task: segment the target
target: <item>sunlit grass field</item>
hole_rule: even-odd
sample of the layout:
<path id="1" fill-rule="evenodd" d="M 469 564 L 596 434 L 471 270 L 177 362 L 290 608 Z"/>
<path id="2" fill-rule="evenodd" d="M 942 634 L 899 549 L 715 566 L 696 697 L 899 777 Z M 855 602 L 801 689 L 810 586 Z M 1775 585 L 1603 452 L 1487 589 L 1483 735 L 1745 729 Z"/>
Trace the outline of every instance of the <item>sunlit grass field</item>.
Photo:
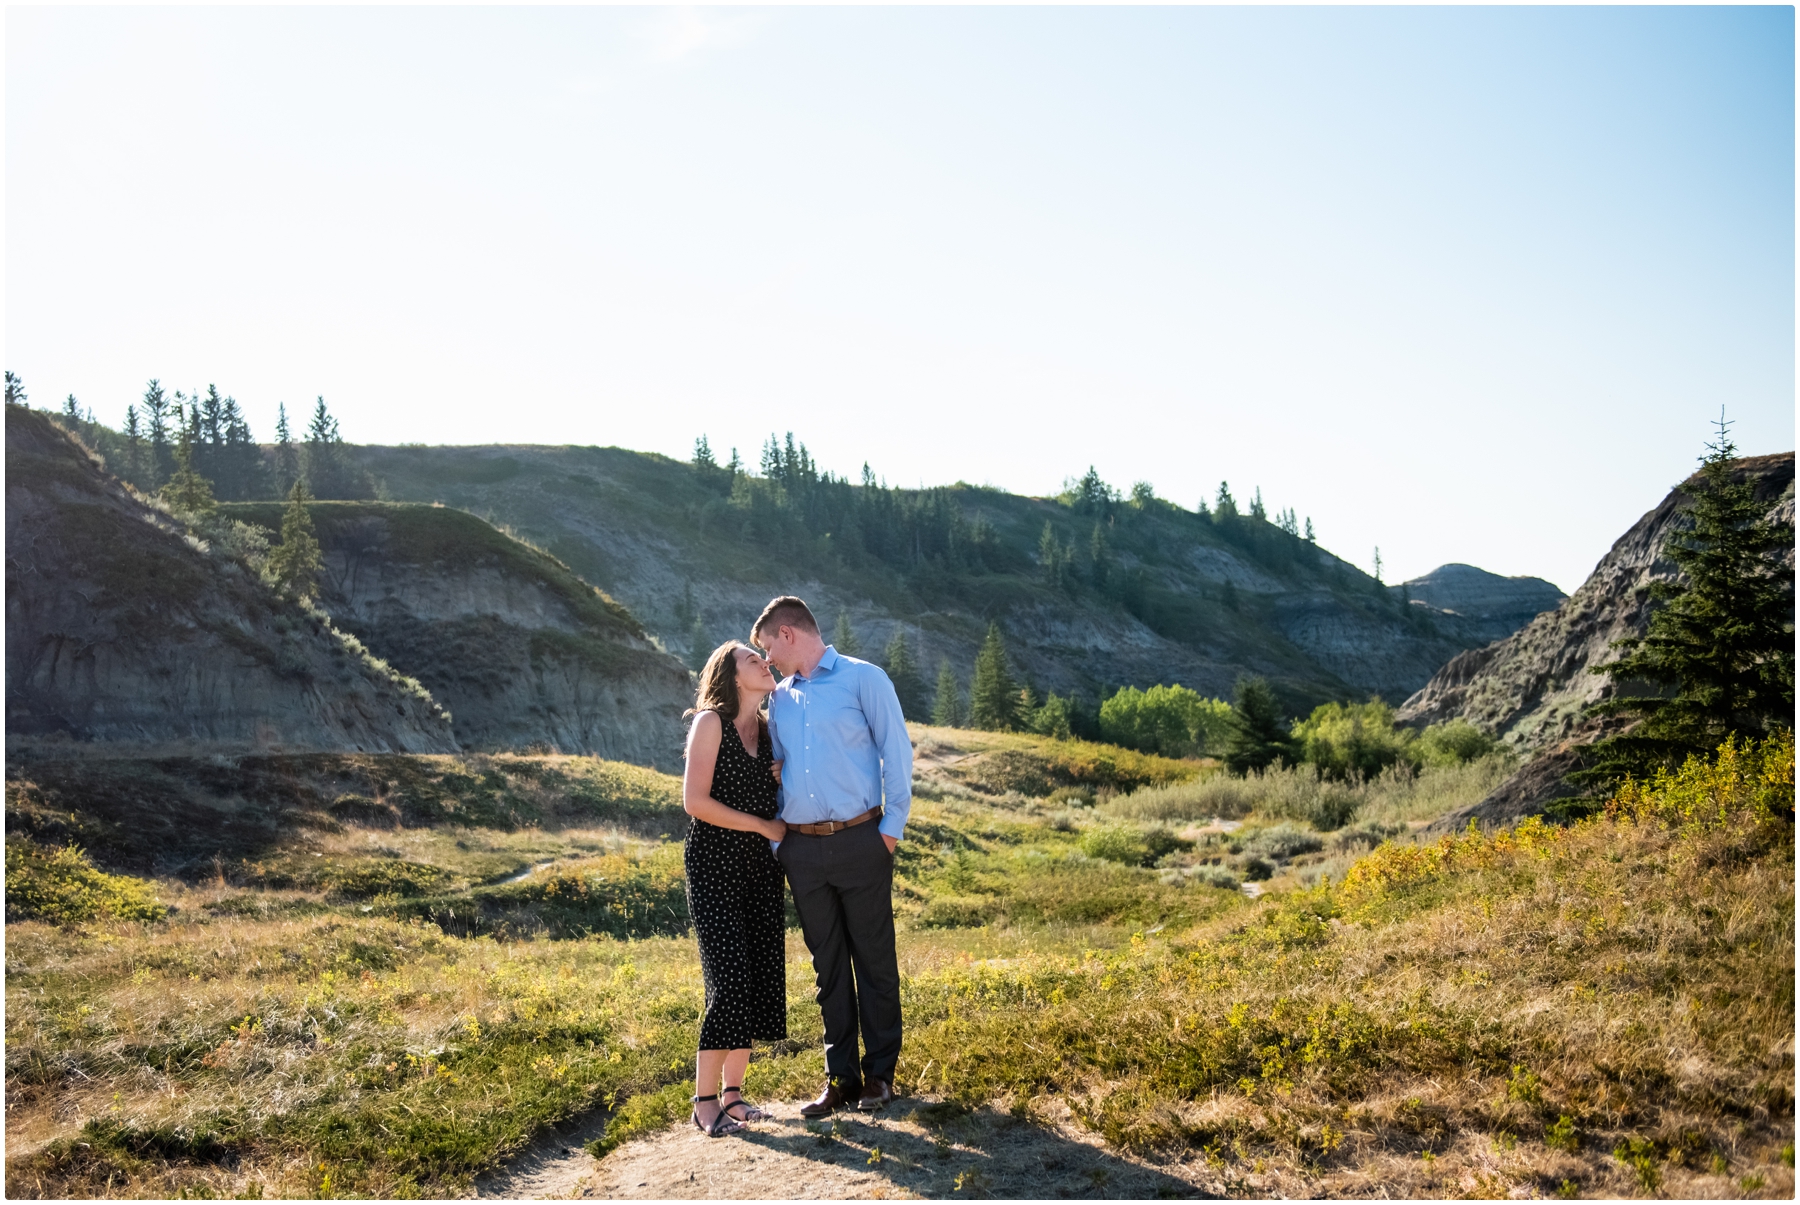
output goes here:
<path id="1" fill-rule="evenodd" d="M 1349 810 L 1306 811 L 1303 782 L 1225 783 L 1209 766 L 1032 739 L 919 728 L 919 794 L 896 876 L 907 1030 L 898 1088 L 1036 1119 L 1069 1114 L 1122 1148 L 1188 1163 L 1198 1189 L 1246 1195 L 1792 1195 L 1793 928 L 1792 743 L 1693 769 L 1578 825 L 1411 844 L 1410 826 L 1468 801 L 1498 769 L 1478 763 L 1360 789 Z M 8 781 L 7 1184 L 9 1196 L 454 1196 L 552 1123 L 603 1108 L 613 1115 L 599 1152 L 683 1117 L 703 988 L 681 891 L 675 779 L 583 759 L 362 759 L 226 776 L 166 761 L 145 769 L 16 766 Z M 238 806 L 268 822 L 209 859 L 204 833 L 169 827 L 158 872 L 117 852 L 118 830 L 147 804 L 120 784 L 159 781 L 166 816 L 189 778 L 197 808 Z M 758 1049 L 747 1082 L 752 1096 L 810 1096 L 823 1073 L 805 949 L 789 934 L 790 1041 Z M 94 856 L 57 853 L 83 833 Z"/>

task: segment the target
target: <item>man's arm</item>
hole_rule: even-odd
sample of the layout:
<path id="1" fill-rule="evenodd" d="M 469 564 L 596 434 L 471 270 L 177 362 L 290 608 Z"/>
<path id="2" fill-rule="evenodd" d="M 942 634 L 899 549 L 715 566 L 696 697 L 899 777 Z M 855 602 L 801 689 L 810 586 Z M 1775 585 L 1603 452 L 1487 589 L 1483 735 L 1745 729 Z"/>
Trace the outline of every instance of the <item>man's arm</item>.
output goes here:
<path id="1" fill-rule="evenodd" d="M 768 722 L 767 726 L 772 749 L 773 760 L 779 768 L 785 761 L 786 755 L 775 719 L 777 700 L 775 696 L 771 694 L 768 705 Z M 785 794 L 781 784 L 781 775 L 777 771 L 778 797 L 778 814 L 781 805 L 785 805 Z"/>
<path id="2" fill-rule="evenodd" d="M 901 838 L 910 812 L 913 762 L 911 745 L 896 692 L 888 675 L 872 666 L 861 674 L 859 696 L 872 737 L 881 755 L 884 798 L 884 814 L 879 828 L 891 851 Z"/>

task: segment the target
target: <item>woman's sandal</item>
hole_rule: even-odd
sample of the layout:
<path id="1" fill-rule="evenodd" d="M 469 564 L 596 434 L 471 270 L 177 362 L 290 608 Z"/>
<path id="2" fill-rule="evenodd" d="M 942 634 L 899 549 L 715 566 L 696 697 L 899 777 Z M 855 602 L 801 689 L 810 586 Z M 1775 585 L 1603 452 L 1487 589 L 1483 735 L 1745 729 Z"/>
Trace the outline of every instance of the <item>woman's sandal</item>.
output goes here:
<path id="1" fill-rule="evenodd" d="M 722 1108 L 710 1127 L 699 1120 L 697 1107 L 691 1111 L 691 1119 L 695 1127 L 710 1137 L 719 1137 L 739 1132 L 745 1128 L 744 1124 L 730 1115 Z M 689 1098 L 694 1103 L 719 1100 L 718 1095 L 702 1096 L 696 1095 Z"/>
<path id="2" fill-rule="evenodd" d="M 722 1089 L 722 1093 L 740 1092 L 739 1099 L 722 1106 L 722 1113 L 729 1114 L 731 1110 L 741 1107 L 747 1112 L 740 1116 L 734 1116 L 734 1120 L 747 1124 L 753 1122 L 771 1120 L 773 1115 L 744 1100 L 741 1095 L 741 1088 L 736 1086 L 727 1086 Z"/>

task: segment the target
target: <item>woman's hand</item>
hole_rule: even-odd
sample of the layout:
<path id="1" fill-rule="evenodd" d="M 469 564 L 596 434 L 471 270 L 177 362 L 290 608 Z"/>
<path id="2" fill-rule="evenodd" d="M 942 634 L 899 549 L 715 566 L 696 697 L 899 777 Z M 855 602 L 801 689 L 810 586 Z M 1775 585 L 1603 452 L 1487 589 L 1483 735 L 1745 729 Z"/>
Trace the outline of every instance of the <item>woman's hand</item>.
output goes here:
<path id="1" fill-rule="evenodd" d="M 786 826 L 784 822 L 778 818 L 766 823 L 764 834 L 769 840 L 778 843 L 785 839 Z"/>
<path id="2" fill-rule="evenodd" d="M 782 771 L 783 763 L 780 761 L 774 761 L 771 768 L 773 777 L 777 784 L 780 784 L 782 777 Z"/>

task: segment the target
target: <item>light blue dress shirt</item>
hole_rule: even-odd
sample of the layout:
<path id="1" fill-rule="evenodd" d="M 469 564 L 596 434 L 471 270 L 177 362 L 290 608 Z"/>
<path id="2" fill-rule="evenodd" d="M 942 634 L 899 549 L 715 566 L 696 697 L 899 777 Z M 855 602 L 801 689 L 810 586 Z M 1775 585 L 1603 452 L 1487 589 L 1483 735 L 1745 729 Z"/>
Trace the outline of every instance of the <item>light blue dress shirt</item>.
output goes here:
<path id="1" fill-rule="evenodd" d="M 769 725 L 775 759 L 783 762 L 780 819 L 793 825 L 848 820 L 880 805 L 885 808 L 879 832 L 900 840 L 911 809 L 912 749 L 894 686 L 880 666 L 836 653 L 829 645 L 810 677 L 794 674 L 780 680 L 769 702 Z"/>

